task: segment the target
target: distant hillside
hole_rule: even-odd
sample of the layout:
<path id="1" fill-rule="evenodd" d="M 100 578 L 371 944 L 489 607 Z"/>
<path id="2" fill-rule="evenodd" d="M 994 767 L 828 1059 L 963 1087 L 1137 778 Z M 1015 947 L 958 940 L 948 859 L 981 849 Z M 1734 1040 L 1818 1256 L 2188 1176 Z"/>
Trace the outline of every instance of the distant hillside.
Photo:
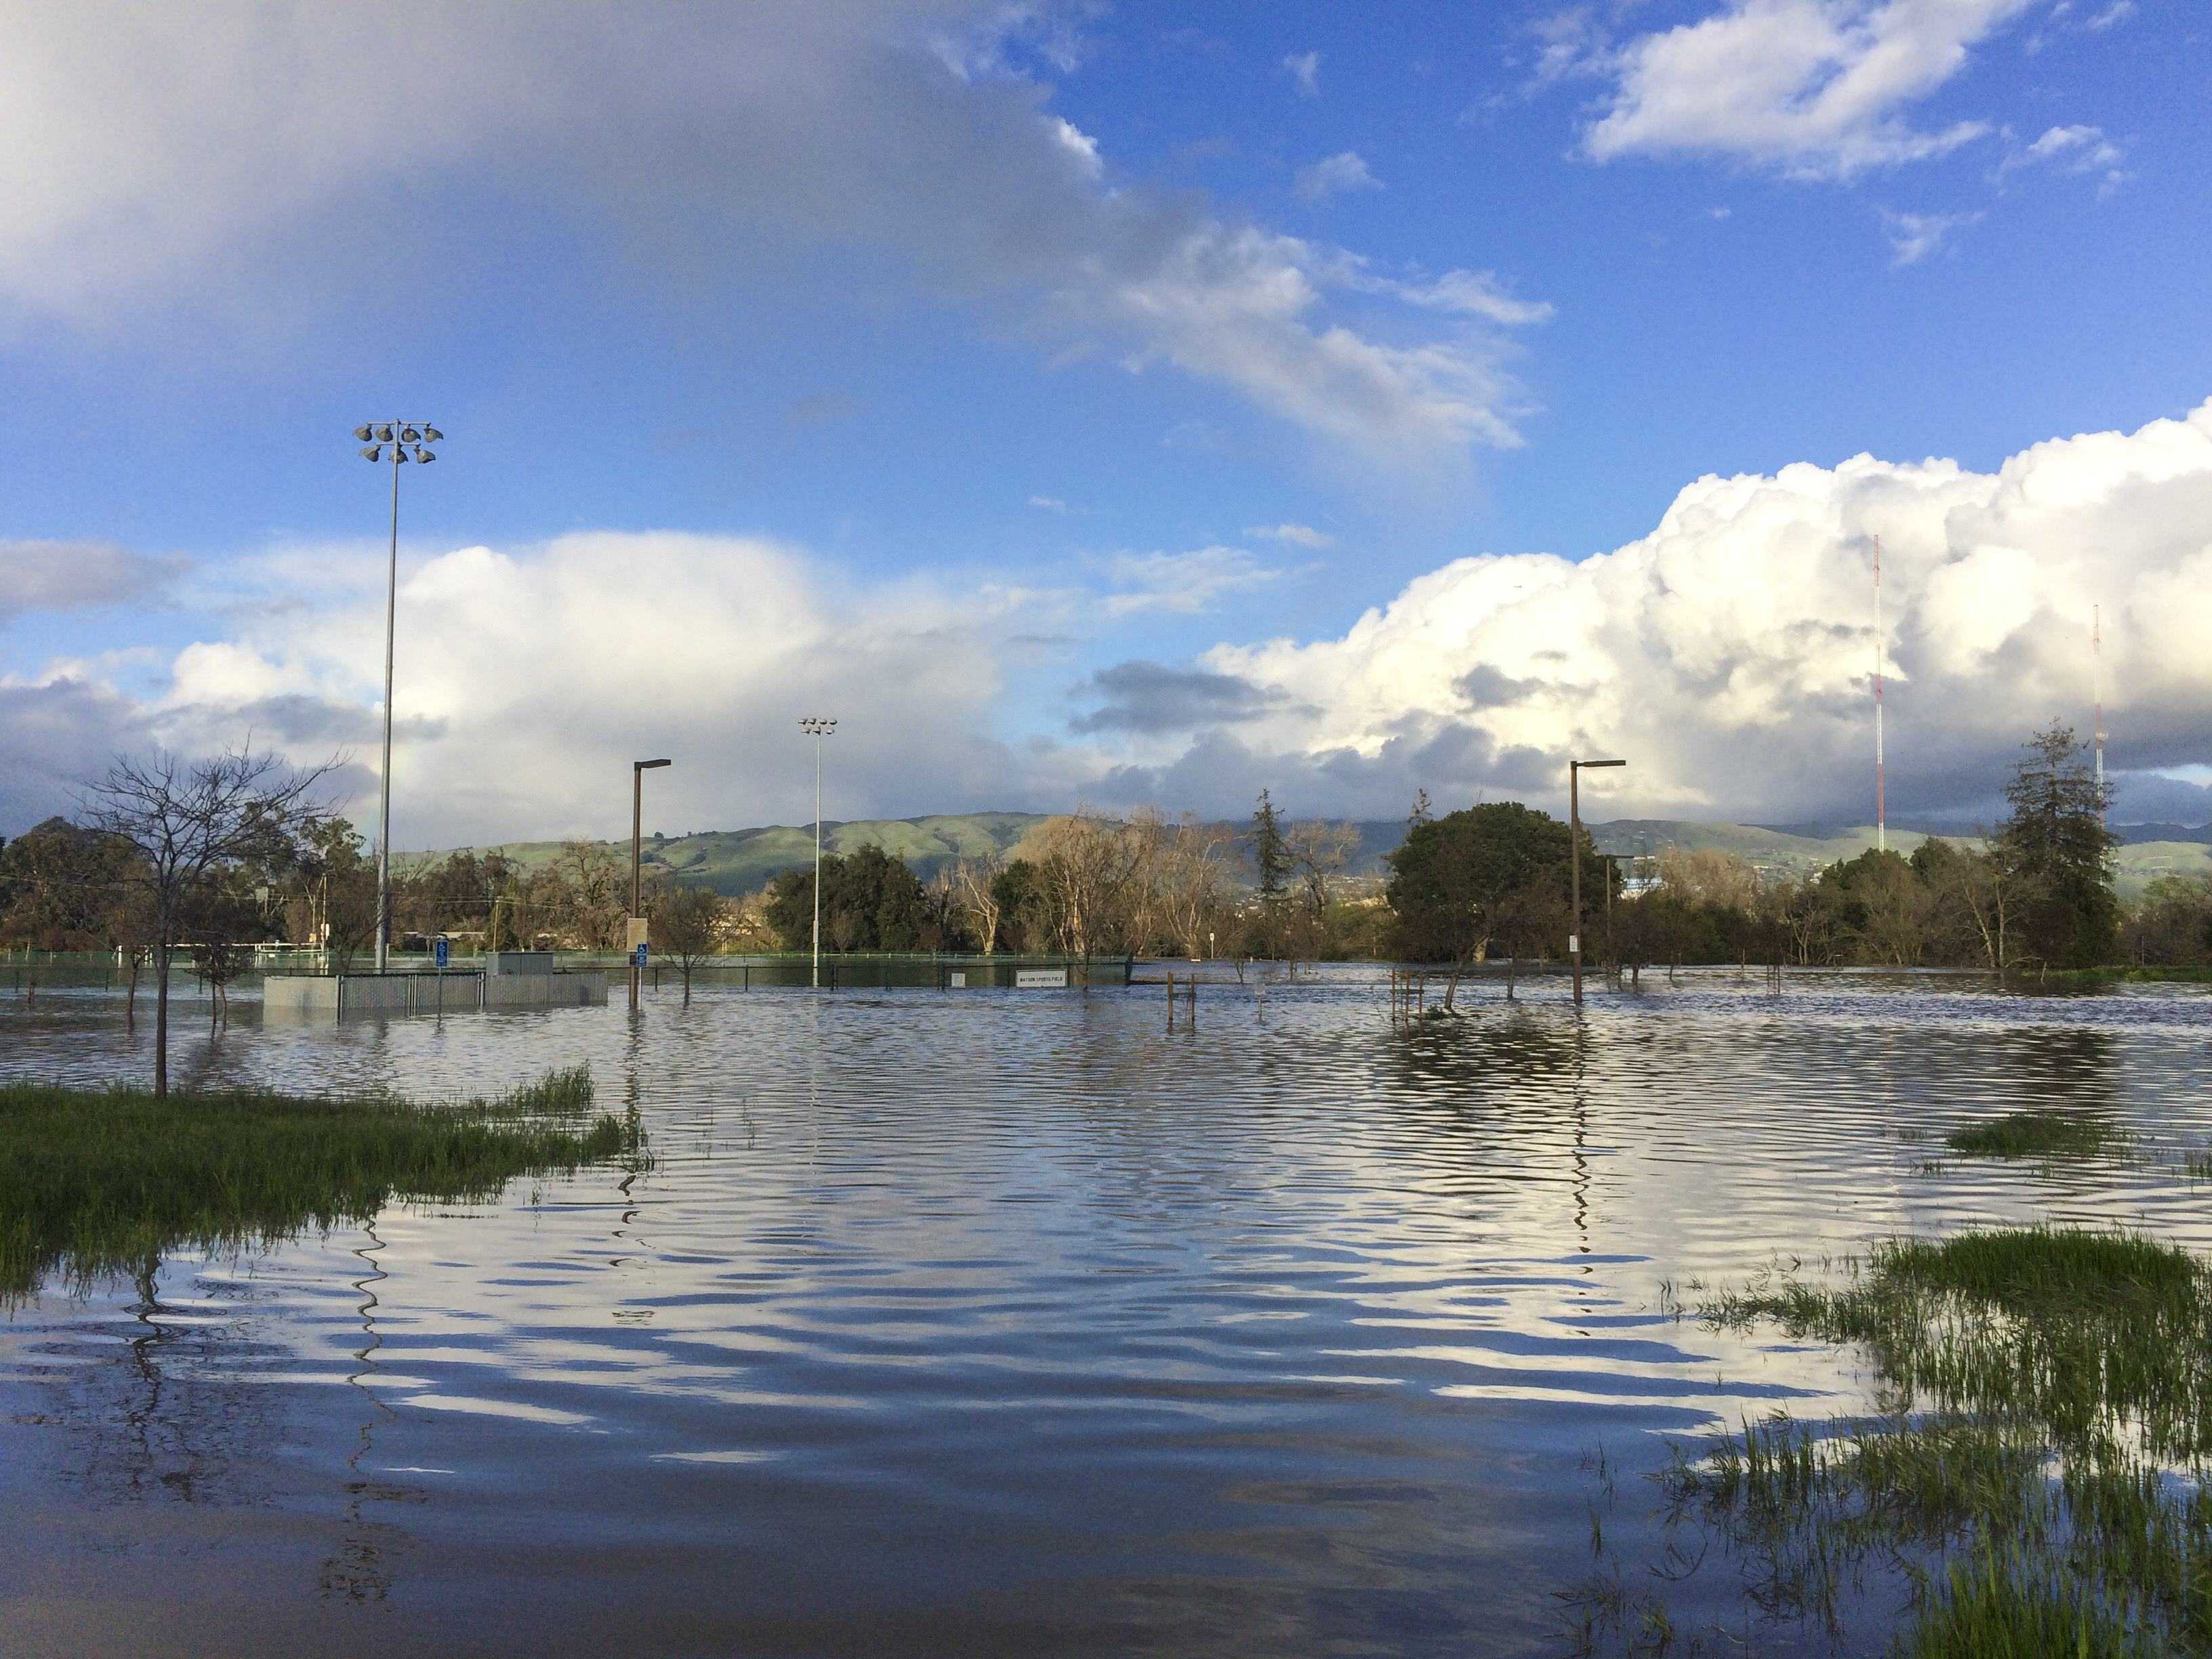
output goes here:
<path id="1" fill-rule="evenodd" d="M 1598 851 L 1625 855 L 1651 855 L 1672 848 L 1718 849 L 1737 854 L 1770 875 L 1800 878 L 1872 848 L 1875 837 L 1871 825 L 1819 834 L 1729 823 L 1625 819 L 1589 825 Z M 823 850 L 846 854 L 867 845 L 879 846 L 908 863 L 925 881 L 963 858 L 1006 854 L 1049 817 L 1037 813 L 981 813 L 824 823 Z M 758 891 L 782 870 L 810 862 L 814 848 L 811 824 L 713 831 L 647 840 L 643 859 L 682 882 L 706 885 L 727 896 L 741 896 Z M 2126 842 L 2118 854 L 2118 884 L 2124 896 L 2133 896 L 2158 874 L 2212 875 L 2212 841 L 2190 838 L 2208 833 L 2162 826 L 2120 826 Z M 1403 840 L 1403 822 L 1390 820 L 1358 823 L 1359 842 L 1349 872 L 1367 877 L 1386 874 L 1385 856 Z M 499 852 L 529 868 L 551 860 L 562 843 L 542 841 L 474 849 Z M 1888 837 L 1891 847 L 1907 855 L 1928 836 L 1917 831 L 1893 829 Z M 2136 840 L 2130 829 L 2167 831 L 2165 839 Z M 398 854 L 403 866 L 443 854 Z M 605 843 L 627 858 L 628 842 Z"/>
<path id="2" fill-rule="evenodd" d="M 678 837 L 648 837 L 642 848 L 643 861 L 687 884 L 706 885 L 729 897 L 757 893 L 782 870 L 811 862 L 814 850 L 814 828 L 810 824 L 699 832 Z M 882 848 L 908 864 L 924 881 L 960 859 L 1005 854 L 1048 817 L 1040 814 L 983 813 L 837 823 L 824 821 L 822 842 L 825 853 L 848 854 L 872 844 Z M 551 861 L 564 842 L 537 841 L 471 849 L 500 853 L 529 869 Z M 403 864 L 444 855 L 438 853 L 398 854 Z M 626 840 L 605 842 L 627 860 L 629 845 Z"/>

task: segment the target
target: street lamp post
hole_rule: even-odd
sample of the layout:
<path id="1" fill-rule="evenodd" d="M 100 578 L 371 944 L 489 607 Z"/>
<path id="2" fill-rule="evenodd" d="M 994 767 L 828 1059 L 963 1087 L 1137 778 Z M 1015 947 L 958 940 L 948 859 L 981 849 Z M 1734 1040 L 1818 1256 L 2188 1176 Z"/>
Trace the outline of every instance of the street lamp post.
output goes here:
<path id="1" fill-rule="evenodd" d="M 1586 768 L 1622 768 L 1627 763 L 1622 759 L 1595 760 L 1571 760 L 1571 921 L 1570 952 L 1572 967 L 1572 996 L 1577 1008 L 1583 1001 L 1583 956 L 1581 935 L 1580 888 L 1580 836 L 1578 790 L 1578 771 Z"/>
<path id="2" fill-rule="evenodd" d="M 362 457 L 373 463 L 383 462 L 387 447 L 392 471 L 391 533 L 388 572 L 377 897 L 375 916 L 375 967 L 380 975 L 387 969 L 389 927 L 390 788 L 393 717 L 394 641 L 396 616 L 396 565 L 399 467 L 411 460 L 425 465 L 437 459 L 429 446 L 441 441 L 444 434 L 426 422 L 391 422 L 365 424 L 354 429 L 354 436 L 362 442 Z"/>
<path id="3" fill-rule="evenodd" d="M 642 921 L 641 874 L 641 781 L 643 770 L 666 768 L 673 763 L 667 758 L 633 762 L 633 829 L 631 901 L 629 912 L 632 923 L 627 942 L 629 954 L 629 1006 L 634 1012 L 639 1007 L 641 972 L 636 959 L 638 922 Z"/>
<path id="4" fill-rule="evenodd" d="M 821 792 L 821 739 L 834 733 L 838 720 L 835 718 L 805 717 L 799 722 L 801 730 L 815 740 L 816 815 L 815 819 L 815 866 L 813 891 L 812 961 L 812 987 L 818 990 L 820 983 L 821 842 L 822 822 Z"/>

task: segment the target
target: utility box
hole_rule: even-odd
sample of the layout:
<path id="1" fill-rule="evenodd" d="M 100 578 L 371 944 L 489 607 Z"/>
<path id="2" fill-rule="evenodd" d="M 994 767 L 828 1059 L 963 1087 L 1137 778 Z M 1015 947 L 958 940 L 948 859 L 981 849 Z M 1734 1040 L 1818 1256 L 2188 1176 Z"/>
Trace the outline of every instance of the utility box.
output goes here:
<path id="1" fill-rule="evenodd" d="M 550 975 L 556 971 L 556 958 L 553 951 L 488 951 L 483 957 L 483 971 L 489 976 L 509 976 L 520 975 Z"/>

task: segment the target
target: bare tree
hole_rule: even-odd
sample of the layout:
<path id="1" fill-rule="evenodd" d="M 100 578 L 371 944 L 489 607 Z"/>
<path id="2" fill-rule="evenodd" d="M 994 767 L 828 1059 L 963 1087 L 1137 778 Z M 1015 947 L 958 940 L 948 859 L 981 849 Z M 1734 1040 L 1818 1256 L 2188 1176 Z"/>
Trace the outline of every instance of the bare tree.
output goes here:
<path id="1" fill-rule="evenodd" d="M 1315 960 L 1322 953 L 1330 883 L 1342 875 L 1359 842 L 1355 825 L 1314 820 L 1291 824 L 1281 839 L 1291 879 L 1291 911 L 1284 933 L 1284 943 L 1292 977 L 1300 954 Z"/>
<path id="2" fill-rule="evenodd" d="M 167 1097 L 169 970 L 190 908 L 200 891 L 243 864 L 277 864 L 292 858 L 298 841 L 329 816 L 315 795 L 336 763 L 295 770 L 249 748 L 194 762 L 161 750 L 144 762 L 118 757 L 86 791 L 82 802 L 89 825 L 134 846 L 143 865 L 139 873 L 151 902 L 150 946 L 156 981 L 155 1095 Z"/>
<path id="3" fill-rule="evenodd" d="M 2037 884 L 2003 848 L 1984 852 L 1966 848 L 1941 865 L 1939 894 L 1962 908 L 1972 922 L 1990 968 L 2001 975 L 2014 966 L 2018 957 L 2016 930 L 2020 915 L 2038 895 Z"/>
<path id="4" fill-rule="evenodd" d="M 1041 877 L 1051 898 L 1064 951 L 1085 959 L 1110 946 L 1116 938 L 1127 941 L 1127 896 L 1139 862 L 1139 846 L 1121 822 L 1079 806 L 1074 814 L 1054 820 L 1034 837 Z"/>
<path id="5" fill-rule="evenodd" d="M 1004 860 L 994 854 L 980 858 L 960 860 L 951 872 L 959 906 L 965 914 L 986 957 L 994 953 L 1004 909 L 1001 896 L 994 887 L 1004 866 Z"/>
<path id="6" fill-rule="evenodd" d="M 1226 909 L 1230 883 L 1228 857 L 1235 838 L 1224 826 L 1203 824 L 1187 814 L 1169 840 L 1160 859 L 1157 881 L 1162 895 L 1167 929 L 1186 955 L 1194 960 L 1206 957 L 1208 933 Z"/>
<path id="7" fill-rule="evenodd" d="M 674 961 L 683 978 L 684 1005 L 690 1002 L 692 975 L 700 960 L 716 952 L 721 934 L 725 901 L 709 887 L 685 884 L 662 891 L 652 908 L 652 932 L 661 950 Z"/>

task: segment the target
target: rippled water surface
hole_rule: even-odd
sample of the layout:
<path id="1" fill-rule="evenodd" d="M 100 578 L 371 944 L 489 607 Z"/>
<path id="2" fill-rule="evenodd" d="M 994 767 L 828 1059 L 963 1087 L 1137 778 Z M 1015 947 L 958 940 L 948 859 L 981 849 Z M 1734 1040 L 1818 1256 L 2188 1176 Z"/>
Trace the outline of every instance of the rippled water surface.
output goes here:
<path id="1" fill-rule="evenodd" d="M 2212 998 L 2187 987 L 2057 999 L 1999 995 L 1969 981 L 1801 976 L 1778 999 L 1723 974 L 1594 999 L 1579 1021 L 1550 981 L 1510 1010 L 1482 986 L 1465 1020 L 1394 1031 L 1375 977 L 1334 971 L 1312 984 L 1206 988 L 1196 1031 L 1166 1032 L 1159 989 L 1004 993 L 661 992 L 635 1018 L 624 1007 L 266 1030 L 246 1004 L 213 1045 L 188 1009 L 179 1063 L 187 1083 L 489 1093 L 553 1066 L 588 1061 L 605 1106 L 641 1109 L 655 1166 L 517 1186 L 478 1209 L 410 1207 L 256 1258 L 167 1261 L 154 1285 L 41 1298 L 0 1320 L 0 1648 L 12 1653 L 1553 1653 L 1570 1647 L 1562 1594 L 1590 1577 L 1598 1486 L 1615 1488 L 1608 1550 L 1650 1528 L 1668 1444 L 1784 1404 L 1802 1417 L 1857 1410 L 1869 1384 L 1850 1356 L 1678 1321 L 1671 1297 L 1905 1232 L 2035 1216 L 2130 1224 L 2212 1250 L 2212 1213 L 2179 1160 L 2212 1142 Z M 0 1005 L 0 1073 L 98 1081 L 147 1069 L 114 997 L 87 990 Z M 2063 1168 L 1936 1160 L 1945 1128 L 2030 1104 L 2094 1114 L 2139 1133 L 2127 1152 Z M 1742 1626 L 1741 1585 L 1714 1570 L 1670 1589 L 1679 1620 Z M 1760 1650 L 1821 1650 L 1818 1633 L 1753 1626 Z"/>

